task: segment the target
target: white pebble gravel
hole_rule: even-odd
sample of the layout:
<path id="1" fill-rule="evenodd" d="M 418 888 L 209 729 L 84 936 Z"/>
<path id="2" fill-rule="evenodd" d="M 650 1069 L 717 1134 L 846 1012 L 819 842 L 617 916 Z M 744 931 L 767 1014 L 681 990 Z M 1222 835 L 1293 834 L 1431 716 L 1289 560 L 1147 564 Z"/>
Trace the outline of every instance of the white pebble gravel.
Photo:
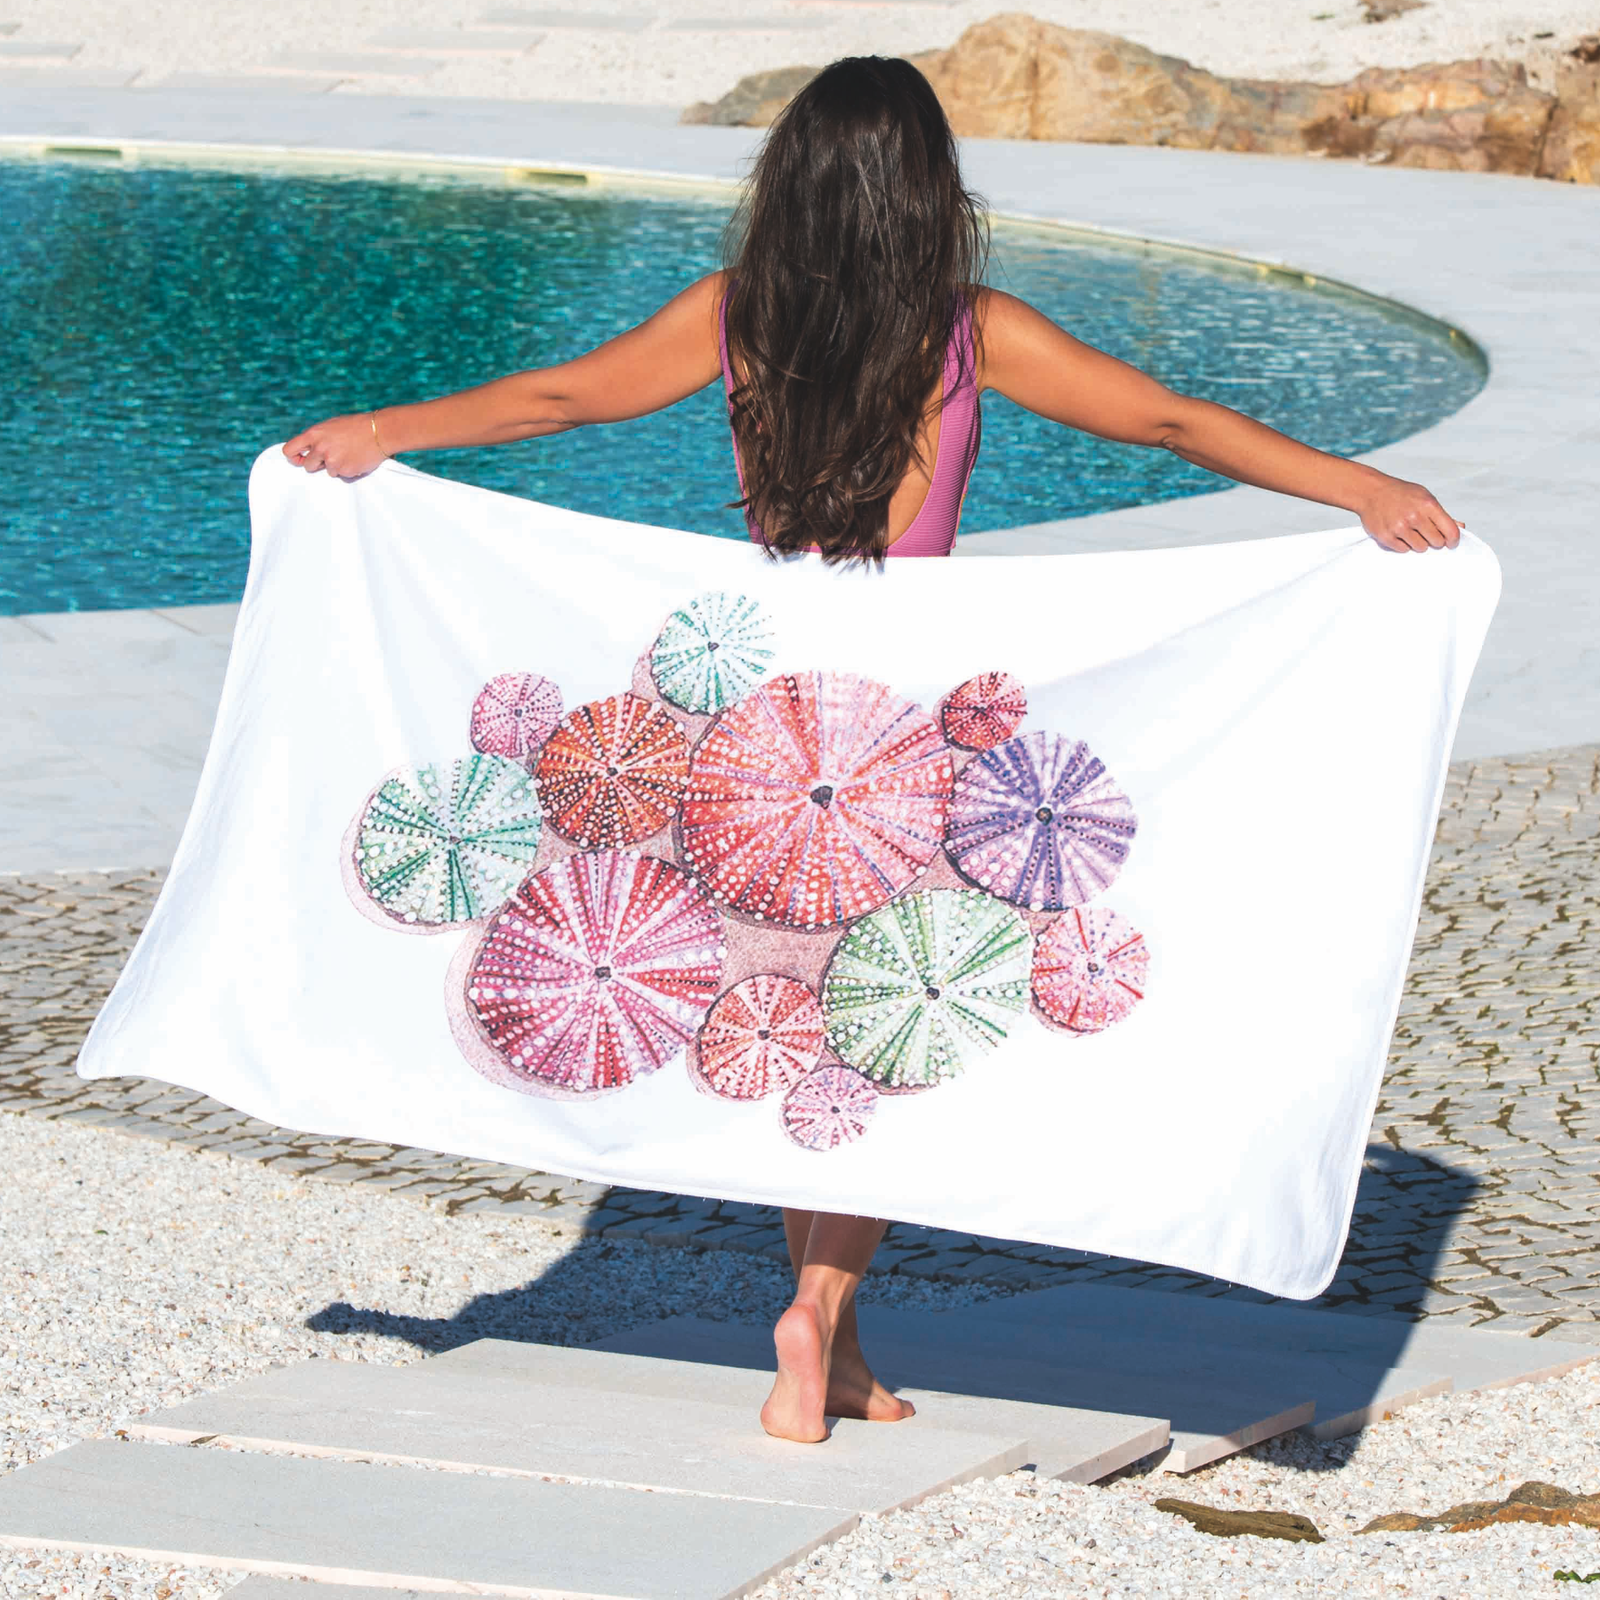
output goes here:
<path id="1" fill-rule="evenodd" d="M 967 0 L 928 4 L 763 0 L 655 0 L 646 8 L 613 0 L 564 0 L 565 25 L 542 25 L 543 38 L 531 50 L 502 53 L 440 51 L 431 61 L 389 59 L 386 72 L 355 68 L 337 93 L 413 94 L 680 106 L 721 96 L 745 73 L 869 52 L 897 54 L 947 47 L 968 27 L 1002 11 L 1024 11 L 1059 25 L 1108 31 L 1222 74 L 1339 82 L 1370 66 L 1396 67 L 1485 56 L 1525 62 L 1536 82 L 1548 87 L 1559 52 L 1600 25 L 1592 0 L 1436 0 L 1374 27 L 1359 0 L 1126 0 Z M 257 93 L 262 73 L 315 70 L 320 56 L 338 72 L 340 58 L 376 56 L 389 29 L 480 35 L 485 0 L 434 0 L 423 12 L 410 0 L 277 0 L 266 6 L 245 0 L 8 0 L 0 19 L 19 22 L 18 40 L 81 43 L 69 70 L 138 73 L 139 88 L 158 87 L 169 74 L 247 77 L 239 93 Z M 585 15 L 631 11 L 648 23 L 639 31 L 583 26 Z M 747 26 L 760 17 L 780 23 L 767 31 Z M 9 71 L 24 73 L 23 58 L 11 58 Z"/>
<path id="2" fill-rule="evenodd" d="M 904 1513 L 867 1520 L 855 1533 L 757 1590 L 758 1600 L 865 1600 L 868 1595 L 902 1595 L 920 1600 L 1019 1600 L 1032 1596 L 1180 1596 L 1203 1600 L 1269 1600 L 1280 1595 L 1417 1597 L 1422 1600 L 1492 1600 L 1520 1594 L 1560 1595 L 1555 1571 L 1600 1571 L 1600 1531 L 1516 1524 L 1467 1534 L 1354 1534 L 1376 1515 L 1395 1510 L 1437 1511 L 1469 1499 L 1499 1499 L 1521 1482 L 1535 1478 L 1585 1492 L 1600 1492 L 1600 1366 L 1550 1382 L 1427 1401 L 1353 1438 L 1320 1444 L 1292 1435 L 1186 1476 L 1134 1472 L 1100 1487 L 1033 1481 L 1025 1474 L 966 1485 Z M 1321 1545 L 1206 1535 L 1150 1503 L 1167 1496 L 1233 1509 L 1290 1511 L 1309 1516 L 1328 1539 Z"/>
<path id="3" fill-rule="evenodd" d="M 581 1343 L 658 1315 L 694 1312 L 753 1321 L 773 1318 L 786 1299 L 787 1274 L 764 1260 L 616 1242 L 582 1244 L 524 1217 L 456 1216 L 381 1191 L 285 1178 L 245 1162 L 75 1126 L 0 1114 L 0 1471 L 12 1471 L 77 1439 L 113 1432 L 130 1418 L 287 1361 L 312 1357 L 403 1363 L 484 1333 Z M 1529 1477 L 1592 1493 L 1600 1489 L 1600 1371 L 1585 1369 L 1554 1382 L 1428 1401 L 1354 1439 L 1321 1446 L 1292 1436 L 1185 1478 L 1132 1472 L 1106 1487 L 1035 1483 L 1027 1473 L 965 1486 L 893 1516 L 867 1519 L 857 1532 L 766 1584 L 761 1599 L 894 1595 L 979 1600 L 989 1597 L 1375 1595 L 1464 1598 L 1556 1592 L 1555 1570 L 1600 1571 L 1600 1532 L 1521 1525 L 1468 1534 L 1350 1536 L 1375 1514 L 1499 1496 Z M 0 1596 L 186 1600 L 223 1594 L 239 1576 L 98 1556 L 1 1550 Z M 1330 1536 L 1322 1546 L 1204 1536 L 1149 1503 L 1164 1494 L 1238 1508 L 1301 1511 Z M 874 1278 L 862 1295 L 929 1310 L 989 1297 L 986 1288 Z"/>

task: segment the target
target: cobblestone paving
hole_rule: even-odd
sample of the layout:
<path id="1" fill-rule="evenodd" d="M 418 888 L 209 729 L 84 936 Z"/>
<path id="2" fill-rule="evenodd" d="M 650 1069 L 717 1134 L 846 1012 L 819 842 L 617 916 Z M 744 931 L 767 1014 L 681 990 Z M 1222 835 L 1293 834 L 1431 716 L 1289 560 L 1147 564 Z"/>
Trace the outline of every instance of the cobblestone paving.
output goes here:
<path id="1" fill-rule="evenodd" d="M 1348 1249 L 1323 1306 L 1367 1314 L 1412 1313 L 1600 1344 L 1600 1162 L 1595 1119 L 1600 1100 L 1600 747 L 1582 747 L 1521 758 L 1463 764 L 1452 770 L 1404 1003 L 1374 1124 Z M 737 1250 L 783 1258 L 781 1231 L 771 1208 L 623 1189 L 415 1149 L 302 1135 L 252 1119 L 204 1096 L 145 1080 L 79 1081 L 72 1066 L 80 1041 L 146 918 L 163 878 L 159 870 L 0 878 L 0 1111 L 98 1123 L 329 1180 L 381 1186 L 453 1213 L 486 1209 L 529 1214 L 554 1225 L 680 1247 Z M 1024 1288 L 1090 1281 L 1266 1300 L 1253 1291 L 1135 1261 L 899 1225 L 891 1230 L 874 1270 Z"/>

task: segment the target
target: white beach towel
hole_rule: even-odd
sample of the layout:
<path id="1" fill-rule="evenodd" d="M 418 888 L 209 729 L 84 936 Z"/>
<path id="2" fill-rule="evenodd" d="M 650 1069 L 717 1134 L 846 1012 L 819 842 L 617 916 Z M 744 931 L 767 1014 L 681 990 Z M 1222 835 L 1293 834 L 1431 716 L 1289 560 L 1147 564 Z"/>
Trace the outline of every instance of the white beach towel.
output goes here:
<path id="1" fill-rule="evenodd" d="M 84 1076 L 145 1075 L 190 1087 L 291 1128 L 414 1145 L 626 1185 L 886 1217 L 1167 1263 L 1296 1298 L 1320 1292 L 1339 1259 L 1404 976 L 1453 729 L 1499 587 L 1494 556 L 1468 535 L 1455 553 L 1394 557 L 1352 530 L 1148 553 L 891 562 L 883 573 L 828 571 L 811 557 L 780 564 L 740 543 L 595 518 L 447 482 L 389 463 L 357 485 L 305 475 L 269 450 L 252 474 L 253 560 L 211 749 L 169 882 L 78 1064 Z"/>

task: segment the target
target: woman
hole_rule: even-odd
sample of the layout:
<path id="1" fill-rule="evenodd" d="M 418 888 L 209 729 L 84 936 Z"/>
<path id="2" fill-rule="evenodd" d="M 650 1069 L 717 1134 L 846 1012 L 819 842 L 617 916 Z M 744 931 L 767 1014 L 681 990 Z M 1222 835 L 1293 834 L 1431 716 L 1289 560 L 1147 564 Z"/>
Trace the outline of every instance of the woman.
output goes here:
<path id="1" fill-rule="evenodd" d="M 775 552 L 818 551 L 826 562 L 950 553 L 978 441 L 978 394 L 991 388 L 1046 418 L 1114 440 L 1163 448 L 1228 477 L 1351 511 L 1377 543 L 1397 553 L 1455 546 L 1460 526 L 1425 488 L 1307 447 L 1220 405 L 1175 394 L 1137 370 L 1078 341 L 1018 299 L 981 286 L 987 235 L 980 211 L 961 183 L 953 137 L 929 83 L 905 61 L 857 57 L 835 63 L 811 82 L 772 126 L 743 202 L 733 266 L 691 285 L 643 324 L 572 362 L 514 375 L 441 399 L 326 420 L 287 442 L 284 454 L 307 470 L 358 478 L 392 453 L 520 440 L 643 415 L 674 404 L 721 377 L 726 384 L 742 498 L 752 536 Z M 809 1442 L 824 1438 L 826 1414 L 898 1421 L 913 1412 L 874 1380 L 857 1341 L 854 1294 L 886 1226 L 877 1220 L 787 1210 L 784 1221 L 798 1292 L 775 1329 L 778 1376 L 760 1417 L 769 1434 Z"/>

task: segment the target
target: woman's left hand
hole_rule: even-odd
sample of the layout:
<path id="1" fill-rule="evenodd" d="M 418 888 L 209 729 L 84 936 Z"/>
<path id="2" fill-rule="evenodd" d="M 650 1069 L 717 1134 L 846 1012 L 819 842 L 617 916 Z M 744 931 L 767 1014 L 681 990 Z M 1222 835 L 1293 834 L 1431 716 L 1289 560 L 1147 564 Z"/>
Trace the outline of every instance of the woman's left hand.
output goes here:
<path id="1" fill-rule="evenodd" d="M 288 441 L 283 447 L 283 453 L 290 462 L 311 472 L 322 470 L 342 479 L 355 479 L 366 475 L 388 458 L 377 439 L 373 412 L 332 418 L 317 424 Z"/>
<path id="2" fill-rule="evenodd" d="M 1434 496 L 1422 485 L 1385 476 L 1359 508 L 1364 530 L 1377 544 L 1390 551 L 1403 552 L 1456 547 L 1464 525 L 1449 515 Z"/>

